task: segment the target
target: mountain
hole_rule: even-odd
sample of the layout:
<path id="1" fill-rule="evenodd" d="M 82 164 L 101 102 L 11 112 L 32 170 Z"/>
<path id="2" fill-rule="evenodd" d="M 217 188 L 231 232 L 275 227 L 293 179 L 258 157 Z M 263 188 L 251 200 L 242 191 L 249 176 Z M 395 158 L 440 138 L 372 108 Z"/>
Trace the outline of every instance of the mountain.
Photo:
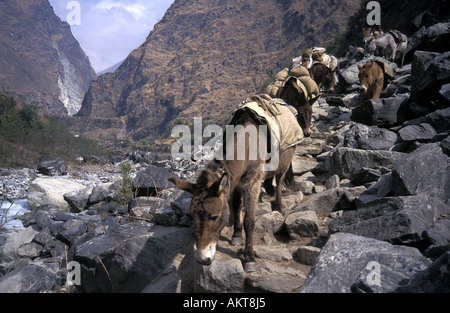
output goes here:
<path id="1" fill-rule="evenodd" d="M 99 76 L 103 74 L 116 71 L 120 66 L 123 62 L 123 60 L 122 60 L 117 63 L 97 73 L 98 77 Z"/>
<path id="2" fill-rule="evenodd" d="M 246 1 L 226 0 L 175 0 L 161 21 L 157 23 L 143 44 L 132 52 L 115 72 L 102 75 L 90 86 L 76 119 L 69 122 L 74 130 L 86 133 L 94 137 L 130 137 L 137 140 L 148 137 L 157 138 L 163 134 L 167 135 L 173 125 L 179 123 L 192 124 L 193 117 L 202 117 L 205 123 L 224 123 L 230 116 L 232 110 L 245 98 L 260 91 L 261 86 L 281 67 L 290 63 L 292 58 L 305 48 L 329 43 L 339 33 L 344 31 L 348 20 L 360 7 L 360 0 L 250 0 Z"/>
<path id="3" fill-rule="evenodd" d="M 72 34 L 69 26 L 66 22 L 62 22 L 55 14 L 48 0 L 0 0 L 0 91 L 7 94 L 21 98 L 27 103 L 38 105 L 45 114 L 59 116 L 73 115 L 80 109 L 82 100 L 92 80 L 97 77 L 90 64 L 89 60 Z"/>

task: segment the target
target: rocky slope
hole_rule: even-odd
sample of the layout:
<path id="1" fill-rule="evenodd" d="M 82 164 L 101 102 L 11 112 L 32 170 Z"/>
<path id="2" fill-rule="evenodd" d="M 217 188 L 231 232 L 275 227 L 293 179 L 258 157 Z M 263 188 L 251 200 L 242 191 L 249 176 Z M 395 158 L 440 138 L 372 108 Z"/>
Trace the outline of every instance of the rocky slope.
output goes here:
<path id="1" fill-rule="evenodd" d="M 0 89 L 4 93 L 24 99 L 26 103 L 38 105 L 47 115 L 65 116 L 74 114 L 80 109 L 82 100 L 92 80 L 96 78 L 96 74 L 92 68 L 88 59 L 73 36 L 67 23 L 61 21 L 55 14 L 48 0 L 23 0 L 17 1 L 5 0 L 0 2 Z"/>
<path id="2" fill-rule="evenodd" d="M 132 136 L 135 140 L 149 136 L 156 138 L 170 130 L 174 123 L 192 124 L 193 117 L 200 116 L 205 120 L 223 123 L 235 105 L 249 94 L 257 92 L 273 71 L 288 63 L 299 50 L 312 45 L 328 43 L 339 32 L 344 29 L 348 19 L 359 7 L 359 0 L 311 1 L 226 1 L 220 0 L 210 1 L 202 0 L 196 1 L 176 0 L 142 45 L 131 53 L 117 71 L 100 76 L 91 86 L 83 102 L 83 106 L 77 116 L 82 117 L 69 122 L 74 130 L 87 133 L 93 137 Z M 85 129 L 85 125 L 98 125 L 94 128 Z"/>

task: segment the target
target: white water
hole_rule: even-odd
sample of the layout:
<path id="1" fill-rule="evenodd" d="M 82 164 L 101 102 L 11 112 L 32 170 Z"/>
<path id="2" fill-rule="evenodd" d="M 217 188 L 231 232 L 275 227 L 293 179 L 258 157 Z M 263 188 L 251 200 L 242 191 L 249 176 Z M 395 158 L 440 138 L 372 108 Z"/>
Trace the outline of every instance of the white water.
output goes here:
<path id="1" fill-rule="evenodd" d="M 12 204 L 8 201 L 0 202 L 1 206 L 0 211 L 0 216 L 3 217 L 5 213 L 7 214 L 6 219 L 7 223 L 2 228 L 9 229 L 17 227 L 22 227 L 23 225 L 21 221 L 16 218 L 21 216 L 30 210 L 27 199 L 21 199 L 19 200 L 15 200 Z"/>

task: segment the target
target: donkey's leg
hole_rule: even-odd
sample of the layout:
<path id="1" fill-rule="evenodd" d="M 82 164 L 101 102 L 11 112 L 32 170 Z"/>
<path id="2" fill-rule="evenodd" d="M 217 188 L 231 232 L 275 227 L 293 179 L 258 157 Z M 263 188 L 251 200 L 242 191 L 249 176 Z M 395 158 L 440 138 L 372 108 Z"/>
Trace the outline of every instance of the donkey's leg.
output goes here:
<path id="1" fill-rule="evenodd" d="M 232 207 L 232 211 L 234 215 L 234 230 L 231 242 L 232 247 L 233 246 L 237 246 L 241 244 L 242 242 L 243 219 L 242 214 L 242 192 L 240 188 L 237 188 L 233 191 L 231 203 Z"/>
<path id="2" fill-rule="evenodd" d="M 253 248 L 253 233 L 255 225 L 255 213 L 257 206 L 258 197 L 260 192 L 261 184 L 261 179 L 255 179 L 256 182 L 252 183 L 246 191 L 245 189 L 244 203 L 246 208 L 246 212 L 244 220 L 244 227 L 246 238 L 246 242 L 244 252 L 244 270 L 247 272 L 251 272 L 255 271 L 255 254 Z"/>
<path id="3" fill-rule="evenodd" d="M 285 176 L 285 172 L 276 175 L 276 185 L 275 210 L 281 213 L 282 213 L 283 210 L 282 205 L 282 189 L 283 183 Z"/>

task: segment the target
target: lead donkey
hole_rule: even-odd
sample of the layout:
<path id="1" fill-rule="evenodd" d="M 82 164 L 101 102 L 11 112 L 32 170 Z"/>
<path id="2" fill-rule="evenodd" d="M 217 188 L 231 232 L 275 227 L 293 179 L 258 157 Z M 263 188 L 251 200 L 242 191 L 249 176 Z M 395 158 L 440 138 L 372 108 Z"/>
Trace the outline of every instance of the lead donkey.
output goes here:
<path id="1" fill-rule="evenodd" d="M 208 163 L 197 179 L 196 183 L 176 178 L 169 179 L 177 187 L 193 195 L 190 206 L 190 212 L 194 220 L 196 243 L 195 259 L 203 265 L 210 265 L 214 259 L 219 236 L 224 227 L 228 225 L 230 215 L 234 214 L 234 230 L 231 245 L 240 245 L 242 241 L 242 230 L 245 230 L 244 269 L 247 273 L 255 270 L 255 256 L 253 248 L 253 232 L 255 225 L 255 215 L 261 187 L 261 182 L 265 179 L 276 177 L 276 209 L 282 212 L 281 192 L 282 184 L 286 176 L 292 173 L 291 162 L 294 154 L 295 146 L 303 137 L 303 133 L 290 109 L 284 106 L 273 106 L 266 101 L 260 99 L 242 107 L 236 111 L 229 125 L 238 126 L 232 138 L 224 135 L 224 145 L 223 158 L 216 158 Z M 277 167 L 269 169 L 265 167 L 268 154 L 274 159 L 273 151 L 267 152 L 267 147 L 273 147 L 273 142 L 278 140 L 258 126 L 271 124 L 257 112 L 262 106 L 277 116 L 277 111 L 284 114 L 289 122 L 282 126 L 295 135 L 296 139 L 291 144 L 281 141 Z M 254 158 L 250 156 L 254 151 L 265 151 Z M 249 128 L 254 128 L 256 132 L 256 137 L 249 135 Z M 238 157 L 238 150 L 244 148 L 244 157 Z M 245 207 L 245 217 L 242 218 L 243 207 Z M 233 151 L 232 155 L 226 155 L 229 150 Z M 291 182 L 294 180 L 285 180 Z"/>

